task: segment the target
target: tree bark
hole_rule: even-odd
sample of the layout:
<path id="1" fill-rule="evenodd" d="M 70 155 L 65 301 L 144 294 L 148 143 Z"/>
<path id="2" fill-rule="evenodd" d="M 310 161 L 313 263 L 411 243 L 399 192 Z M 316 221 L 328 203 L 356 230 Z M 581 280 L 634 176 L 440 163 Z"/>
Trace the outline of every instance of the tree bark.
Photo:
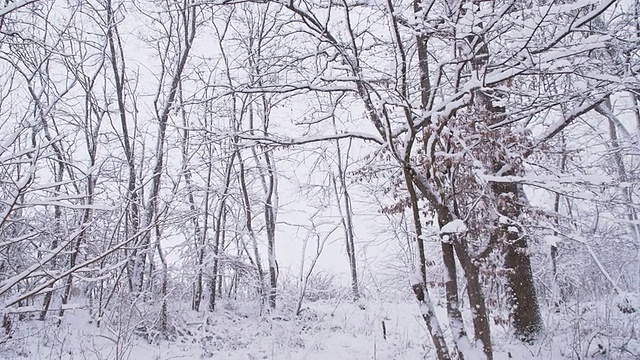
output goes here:
<path id="1" fill-rule="evenodd" d="M 354 301 L 358 300 L 360 295 L 358 279 L 356 254 L 355 247 L 353 223 L 353 211 L 351 207 L 351 201 L 347 185 L 345 171 L 343 164 L 339 140 L 336 140 L 337 162 L 338 177 L 340 184 L 339 188 L 334 175 L 332 178 L 336 199 L 342 220 L 341 221 L 344 229 L 346 250 L 349 263 L 351 279 L 351 288 Z M 335 128 L 335 120 L 334 122 L 334 130 Z"/>
<path id="2" fill-rule="evenodd" d="M 277 199 L 277 177 L 271 157 L 270 153 L 267 149 L 264 154 L 266 165 L 267 189 L 265 197 L 264 214 L 267 233 L 268 249 L 269 275 L 269 304 L 271 309 L 276 309 L 277 287 L 277 283 L 278 269 L 276 257 L 276 240 L 275 233 L 276 225 L 277 203 L 273 198 Z"/>
<path id="3" fill-rule="evenodd" d="M 498 213 L 505 218 L 497 220 L 500 224 L 496 224 L 493 236 L 504 244 L 504 265 L 507 270 L 508 297 L 512 306 L 511 313 L 516 336 L 524 341 L 532 341 L 542 329 L 542 318 L 536 293 L 527 242 L 528 236 L 517 226 L 515 220 L 522 214 L 518 203 L 521 196 L 517 184 L 509 182 L 494 182 L 491 187 L 498 202 Z M 507 172 L 506 176 L 513 175 Z"/>
<path id="4" fill-rule="evenodd" d="M 422 228 L 419 210 L 418 197 L 412 182 L 412 170 L 404 167 L 403 171 L 408 192 L 410 196 L 412 217 L 415 231 L 418 252 L 419 268 L 419 277 L 411 280 L 411 285 L 417 301 L 420 307 L 421 313 L 436 350 L 437 355 L 439 360 L 450 360 L 451 356 L 438 319 L 435 314 L 434 308 L 426 284 L 426 261 Z M 462 353 L 456 345 L 455 350 L 460 360 L 464 358 Z M 461 337 L 460 330 L 464 331 L 464 326 L 458 329 L 458 334 L 454 334 L 454 337 Z"/>
<path id="5" fill-rule="evenodd" d="M 251 203 L 249 198 L 247 185 L 245 175 L 246 172 L 244 162 L 239 153 L 238 152 L 240 186 L 241 188 L 245 218 L 245 223 L 246 229 L 252 244 L 254 255 L 256 268 L 258 275 L 259 286 L 258 289 L 260 293 L 261 301 L 261 306 L 265 305 L 268 292 L 266 288 L 264 271 L 263 271 L 261 258 L 256 235 L 253 229 Z"/>
<path id="6" fill-rule="evenodd" d="M 115 19 L 114 9 L 111 0 L 106 0 L 107 33 L 106 31 L 109 51 L 108 56 L 111 67 L 115 89 L 117 102 L 117 108 L 122 132 L 121 141 L 126 159 L 128 172 L 127 193 L 127 203 L 126 210 L 128 215 L 126 219 L 127 225 L 125 229 L 125 237 L 127 238 L 132 234 L 137 234 L 140 228 L 140 220 L 139 197 L 137 186 L 137 173 L 135 159 L 135 151 L 132 145 L 127 116 L 127 112 L 125 100 L 125 63 L 122 45 Z M 131 255 L 132 260 L 127 267 L 128 277 L 128 283 L 130 290 L 139 289 L 137 285 L 139 277 L 134 274 L 135 265 L 135 261 L 139 256 L 137 247 L 139 240 L 135 239 L 134 245 Z"/>
<path id="7" fill-rule="evenodd" d="M 511 304 L 511 312 L 516 336 L 525 341 L 532 341 L 542 328 L 542 321 L 531 266 L 527 243 L 527 236 L 522 233 L 523 228 L 515 232 L 513 226 L 503 223 L 499 220 L 490 236 L 493 243 L 501 240 L 504 244 L 504 255 L 505 267 L 509 270 L 506 278 L 509 291 L 508 297 Z M 500 215 L 508 217 L 508 222 L 515 223 L 522 212 L 520 200 L 523 195 L 519 191 L 518 184 L 511 182 L 493 182 L 490 187 L 497 202 L 497 211 Z M 483 33 L 478 34 L 471 34 L 466 37 L 470 46 L 471 64 L 471 70 L 478 73 L 477 77 L 481 78 L 489 58 L 489 48 Z M 481 90 L 475 90 L 474 95 L 474 103 L 488 112 L 487 125 L 492 125 L 503 117 L 494 115 L 505 115 L 505 108 L 501 106 L 494 106 L 492 97 Z M 506 171 L 502 170 L 514 164 L 500 163 L 487 164 L 497 176 L 504 176 L 515 175 L 514 170 Z M 477 276 L 478 269 L 471 261 L 468 266 L 472 276 Z M 482 31 L 483 23 L 476 24 Z"/>

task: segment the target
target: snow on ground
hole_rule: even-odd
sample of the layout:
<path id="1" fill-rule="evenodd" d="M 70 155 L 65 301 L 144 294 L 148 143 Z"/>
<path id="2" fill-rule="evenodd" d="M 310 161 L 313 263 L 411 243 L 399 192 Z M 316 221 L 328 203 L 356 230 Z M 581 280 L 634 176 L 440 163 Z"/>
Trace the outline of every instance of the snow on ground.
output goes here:
<path id="1" fill-rule="evenodd" d="M 224 302 L 214 314 L 207 315 L 186 311 L 181 313 L 183 320 L 173 322 L 179 334 L 171 340 L 159 340 L 149 332 L 142 333 L 140 323 L 132 321 L 128 308 L 103 320 L 99 329 L 85 310 L 70 310 L 58 327 L 53 318 L 43 322 L 33 320 L 14 323 L 10 338 L 0 339 L 0 359 L 97 359 L 167 360 L 172 359 L 240 359 L 307 360 L 436 359 L 415 302 L 393 302 L 367 301 L 356 304 L 336 299 L 307 304 L 300 316 L 293 316 L 289 310 L 280 310 L 275 313 L 261 316 L 257 305 L 237 302 Z M 492 328 L 496 360 L 519 359 L 640 359 L 640 344 L 638 337 L 640 318 L 637 312 L 628 314 L 620 311 L 611 303 L 602 302 L 595 304 L 576 304 L 545 313 L 546 331 L 536 344 L 522 345 L 508 336 L 505 327 L 496 325 Z M 444 309 L 439 309 L 444 325 Z"/>
<path id="2" fill-rule="evenodd" d="M 425 352 L 427 338 L 421 324 L 415 304 L 369 303 L 365 306 L 344 302 L 317 302 L 304 309 L 299 317 L 281 314 L 259 315 L 259 309 L 248 305 L 240 305 L 229 302 L 222 305 L 208 320 L 201 314 L 199 319 L 192 313 L 193 318 L 182 324 L 183 334 L 173 341 L 149 341 L 138 335 L 127 324 L 105 321 L 99 330 L 85 311 L 78 310 L 67 314 L 58 328 L 53 319 L 41 322 L 35 320 L 21 323 L 11 339 L 5 340 L 0 346 L 0 359 L 143 359 L 158 360 L 181 359 L 262 359 L 354 360 L 359 359 L 420 359 Z M 386 331 L 385 341 L 382 326 L 384 320 Z"/>

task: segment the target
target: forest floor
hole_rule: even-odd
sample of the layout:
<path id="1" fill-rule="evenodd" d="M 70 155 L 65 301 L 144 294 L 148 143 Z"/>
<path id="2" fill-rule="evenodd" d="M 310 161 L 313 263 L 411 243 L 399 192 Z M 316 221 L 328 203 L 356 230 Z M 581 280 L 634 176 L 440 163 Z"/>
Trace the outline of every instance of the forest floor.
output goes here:
<path id="1" fill-rule="evenodd" d="M 291 311 L 284 310 L 263 316 L 255 304 L 244 304 L 237 302 L 223 302 L 216 312 L 208 317 L 188 311 L 174 313 L 172 327 L 176 335 L 171 339 L 161 339 L 150 330 L 152 322 L 143 322 L 132 320 L 144 314 L 144 310 L 133 306 L 124 306 L 119 313 L 104 317 L 99 328 L 86 311 L 81 309 L 69 310 L 59 325 L 54 317 L 44 321 L 30 320 L 13 322 L 11 333 L 0 340 L 0 359 L 115 359 L 158 360 L 181 359 L 306 359 L 311 360 L 436 359 L 416 304 L 410 301 L 398 302 L 364 301 L 356 304 L 335 299 L 306 304 L 299 316 L 293 316 Z M 522 345 L 507 334 L 506 327 L 493 324 L 495 359 L 640 359 L 640 314 L 620 312 L 612 300 L 593 304 L 583 304 L 563 307 L 560 311 L 545 311 L 545 330 L 539 341 L 533 344 Z"/>

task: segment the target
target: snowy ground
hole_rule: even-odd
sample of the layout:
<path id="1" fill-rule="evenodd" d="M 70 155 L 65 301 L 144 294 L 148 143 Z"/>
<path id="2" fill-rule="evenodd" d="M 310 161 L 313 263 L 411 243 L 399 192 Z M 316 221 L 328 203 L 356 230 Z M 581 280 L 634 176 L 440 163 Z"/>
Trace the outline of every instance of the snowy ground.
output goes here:
<path id="1" fill-rule="evenodd" d="M 84 310 L 75 310 L 67 314 L 59 327 L 54 320 L 14 322 L 11 338 L 0 340 L 0 359 L 144 359 L 157 360 L 180 359 L 306 359 L 310 360 L 403 359 L 435 359 L 433 352 L 416 305 L 412 302 L 389 303 L 369 300 L 359 304 L 336 300 L 309 303 L 299 318 L 288 314 L 287 310 L 261 317 L 255 306 L 229 302 L 222 304 L 217 312 L 206 319 L 204 315 L 185 312 L 182 317 L 192 318 L 175 324 L 179 334 L 171 341 L 156 339 L 149 331 L 143 336 L 140 324 L 133 321 L 129 310 L 125 309 L 114 317 L 105 318 L 99 329 Z M 625 314 L 603 302 L 601 305 L 587 304 L 573 308 L 567 306 L 560 312 L 546 312 L 547 331 L 538 343 L 530 345 L 518 345 L 505 334 L 505 327 L 495 326 L 493 335 L 497 359 L 640 359 L 640 345 L 638 341 L 640 318 L 639 313 Z M 383 321 L 386 329 L 386 338 L 382 328 Z"/>

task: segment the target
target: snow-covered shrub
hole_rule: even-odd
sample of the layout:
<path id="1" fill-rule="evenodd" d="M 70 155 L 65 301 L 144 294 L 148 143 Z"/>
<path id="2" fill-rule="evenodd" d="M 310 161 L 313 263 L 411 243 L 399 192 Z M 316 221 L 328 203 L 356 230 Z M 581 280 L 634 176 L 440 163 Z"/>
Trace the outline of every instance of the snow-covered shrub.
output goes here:
<path id="1" fill-rule="evenodd" d="M 336 275 L 328 272 L 318 272 L 313 274 L 309 278 L 305 298 L 307 301 L 312 302 L 323 300 L 335 299 L 341 297 L 346 289 L 341 287 L 336 284 Z"/>

